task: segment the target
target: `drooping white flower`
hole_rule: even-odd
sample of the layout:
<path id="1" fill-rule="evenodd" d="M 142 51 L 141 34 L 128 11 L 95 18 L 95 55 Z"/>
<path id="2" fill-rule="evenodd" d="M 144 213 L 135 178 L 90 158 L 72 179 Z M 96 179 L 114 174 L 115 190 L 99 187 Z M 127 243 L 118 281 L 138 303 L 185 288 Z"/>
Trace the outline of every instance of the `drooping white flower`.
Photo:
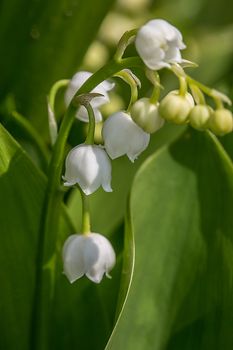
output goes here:
<path id="1" fill-rule="evenodd" d="M 71 283 L 75 282 L 78 279 L 85 275 L 92 281 L 96 283 L 100 283 L 105 272 L 107 277 L 111 277 L 108 274 L 115 264 L 115 253 L 111 244 L 108 239 L 98 233 L 89 233 L 84 235 L 82 234 L 75 234 L 70 236 L 66 241 L 63 248 L 63 252 L 64 272 L 67 277 Z"/>
<path id="2" fill-rule="evenodd" d="M 114 83 L 110 83 L 109 81 L 105 80 L 96 87 L 90 92 L 94 93 L 98 93 L 104 96 L 99 97 L 95 97 L 90 103 L 94 111 L 96 122 L 100 122 L 102 119 L 102 115 L 98 108 L 103 105 L 109 102 L 108 91 L 112 90 L 114 86 Z M 85 71 L 80 71 L 73 76 L 69 84 L 65 94 L 65 102 L 67 106 L 68 106 L 73 97 L 78 90 L 92 74 L 92 73 Z M 85 122 L 89 121 L 87 110 L 84 106 L 80 106 L 76 114 L 77 118 Z"/>
<path id="3" fill-rule="evenodd" d="M 66 160 L 66 165 L 65 174 L 63 178 L 65 181 L 64 186 L 71 186 L 77 183 L 85 194 L 89 195 L 97 190 L 101 185 L 106 192 L 111 192 L 111 163 L 109 158 L 107 154 L 104 149 L 99 146 L 93 145 L 89 145 L 81 144 L 72 149 L 68 154 Z"/>
<path id="4" fill-rule="evenodd" d="M 125 112 L 121 111 L 115 113 L 108 118 L 104 123 L 102 131 L 102 134 L 106 151 L 112 159 L 114 159 L 123 155 L 126 154 L 131 161 L 133 162 L 142 151 L 145 150 L 149 143 L 150 135 L 147 133 L 134 122 L 129 114 Z"/>
<path id="5" fill-rule="evenodd" d="M 161 19 L 156 19 L 148 22 L 143 26 L 139 30 L 136 36 L 135 45 L 139 55 L 142 59 L 148 68 L 154 70 L 158 70 L 165 67 L 170 67 L 170 64 L 175 63 L 181 63 L 182 59 L 180 51 L 186 47 L 182 40 L 182 36 L 179 30 L 166 21 Z"/>

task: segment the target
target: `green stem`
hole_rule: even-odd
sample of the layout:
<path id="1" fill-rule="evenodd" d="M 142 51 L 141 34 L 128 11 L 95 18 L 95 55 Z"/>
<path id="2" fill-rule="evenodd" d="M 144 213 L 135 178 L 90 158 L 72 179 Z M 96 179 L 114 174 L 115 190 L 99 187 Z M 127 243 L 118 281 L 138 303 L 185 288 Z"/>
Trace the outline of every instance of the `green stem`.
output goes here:
<path id="1" fill-rule="evenodd" d="M 158 102 L 160 95 L 161 88 L 160 81 L 160 77 L 158 73 L 156 71 L 156 73 L 153 80 L 153 85 L 154 85 L 152 93 L 150 99 L 151 104 L 156 104 Z"/>
<path id="2" fill-rule="evenodd" d="M 131 91 L 130 101 L 128 106 L 127 111 L 128 113 L 130 110 L 132 105 L 137 101 L 138 97 L 138 89 L 136 84 L 132 85 L 130 85 Z"/>
<path id="3" fill-rule="evenodd" d="M 212 97 L 212 90 L 214 90 L 206 86 L 198 81 L 187 75 L 186 74 L 187 80 L 187 82 L 190 84 L 195 85 L 202 91 L 207 95 L 211 97 Z"/>
<path id="4" fill-rule="evenodd" d="M 181 76 L 179 76 L 179 80 L 180 86 L 179 91 L 179 95 L 184 97 L 186 95 L 187 89 L 187 82 L 185 77 Z"/>
<path id="5" fill-rule="evenodd" d="M 224 94 L 216 90 L 211 88 L 192 78 L 191 76 L 187 75 L 182 67 L 178 65 L 173 65 L 170 69 L 179 79 L 181 84 L 183 84 L 181 81 L 182 78 L 185 79 L 187 84 L 197 86 L 199 89 L 207 95 L 214 99 L 217 106 L 221 104 L 220 100 L 221 101 L 224 102 L 230 105 L 232 104 L 231 100 Z M 183 89 L 181 85 L 180 87 L 182 89 Z"/>
<path id="6" fill-rule="evenodd" d="M 178 77 L 180 86 L 179 89 L 179 95 L 184 97 L 187 91 L 187 87 L 188 77 L 184 70 L 180 65 L 176 64 L 174 64 L 169 69 Z"/>
<path id="7" fill-rule="evenodd" d="M 55 110 L 55 101 L 57 93 L 59 90 L 60 89 L 67 86 L 69 84 L 69 80 L 67 79 L 63 79 L 61 80 L 60 80 L 55 83 L 54 84 L 50 90 L 48 98 L 49 103 L 53 111 Z"/>
<path id="8" fill-rule="evenodd" d="M 154 86 L 150 99 L 150 103 L 152 104 L 156 104 L 158 102 L 160 95 L 160 89 L 157 85 L 155 88 Z"/>
<path id="9" fill-rule="evenodd" d="M 204 95 L 201 90 L 200 90 L 198 86 L 195 85 L 190 83 L 189 86 L 191 90 L 193 96 L 196 103 L 196 104 L 200 104 L 205 105 L 206 103 Z"/>
<path id="10" fill-rule="evenodd" d="M 41 215 L 38 246 L 36 279 L 35 283 L 34 300 L 32 313 L 31 342 L 31 350 L 45 350 L 49 349 L 49 335 L 51 312 L 51 303 L 53 299 L 54 281 L 54 277 L 56 266 L 56 248 L 59 229 L 59 221 L 62 204 L 63 194 L 60 190 L 60 184 L 65 154 L 65 145 L 78 107 L 72 103 L 78 95 L 90 92 L 99 84 L 103 81 L 109 78 L 122 69 L 130 67 L 142 67 L 143 64 L 140 58 L 136 57 L 123 59 L 119 63 L 113 60 L 90 77 L 83 85 L 75 95 L 71 102 L 63 119 L 53 151 L 49 166 L 47 186 L 45 192 L 44 202 Z"/>
<path id="11" fill-rule="evenodd" d="M 87 103 L 85 106 L 85 107 L 87 110 L 89 118 L 89 123 L 87 136 L 85 142 L 85 144 L 89 145 L 93 145 L 94 143 L 95 125 L 95 117 L 93 109 L 90 103 Z"/>
<path id="12" fill-rule="evenodd" d="M 132 105 L 138 98 L 138 84 L 140 84 L 140 81 L 137 82 L 136 77 L 136 76 L 134 77 L 133 73 L 126 69 L 115 74 L 115 76 L 120 78 L 126 82 L 130 87 L 131 91 L 129 104 L 128 105 L 127 112 L 129 112 Z"/>
<path id="13" fill-rule="evenodd" d="M 224 107 L 223 102 L 218 98 L 214 98 L 214 101 L 217 109 L 223 109 Z"/>
<path id="14" fill-rule="evenodd" d="M 55 101 L 57 93 L 59 90 L 60 89 L 67 86 L 70 80 L 64 79 L 56 82 L 52 87 L 49 93 L 48 100 L 48 105 L 49 125 L 49 129 L 52 146 L 55 142 L 57 137 L 57 123 L 55 113 Z"/>
<path id="15" fill-rule="evenodd" d="M 133 37 L 137 34 L 138 29 L 135 29 L 125 32 L 119 41 L 116 52 L 114 56 L 114 59 L 118 62 L 121 60 L 124 53 L 127 47 L 132 41 Z"/>
<path id="16" fill-rule="evenodd" d="M 82 200 L 82 232 L 83 234 L 87 234 L 91 232 L 91 224 L 90 215 L 89 200 L 88 196 L 80 189 L 81 196 Z"/>
<path id="17" fill-rule="evenodd" d="M 194 79 L 188 75 L 186 75 L 187 81 L 190 84 L 196 85 L 197 87 L 207 95 L 214 99 L 216 104 L 218 108 L 223 108 L 223 101 L 229 105 L 233 104 L 232 103 L 231 100 L 224 94 L 214 89 L 210 88 L 207 86 Z M 222 107 L 220 107 L 221 105 Z"/>

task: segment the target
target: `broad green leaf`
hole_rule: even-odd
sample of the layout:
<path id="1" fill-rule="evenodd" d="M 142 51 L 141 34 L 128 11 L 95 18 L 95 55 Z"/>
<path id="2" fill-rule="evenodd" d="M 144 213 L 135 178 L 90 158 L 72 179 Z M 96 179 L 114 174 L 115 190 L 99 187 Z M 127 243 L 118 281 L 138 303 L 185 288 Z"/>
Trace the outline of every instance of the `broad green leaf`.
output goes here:
<path id="1" fill-rule="evenodd" d="M 8 93 L 12 93 L 16 95 L 18 111 L 31 118 L 34 124 L 40 131 L 44 132 L 47 119 L 46 97 L 53 82 L 62 78 L 69 78 L 78 68 L 89 45 L 94 38 L 103 19 L 114 0 L 84 0 L 53 0 L 47 1 L 41 0 L 37 1 L 17 0 L 2 0 L 0 7 L 0 43 L 3 54 L 0 58 L 1 73 L 1 97 Z"/>
<path id="2" fill-rule="evenodd" d="M 189 130 L 181 139 L 169 147 L 165 147 L 147 160 L 138 172 L 133 185 L 130 202 L 131 215 L 135 241 L 136 259 L 132 283 L 126 303 L 107 346 L 107 350 L 123 349 L 130 350 L 150 349 L 157 350 L 167 349 L 172 350 L 210 350 L 232 349 L 233 343 L 232 327 L 233 323 L 233 286 L 232 282 L 233 266 L 233 217 L 232 213 L 233 201 L 233 168 L 231 162 L 220 144 L 214 136 Z"/>
<path id="3" fill-rule="evenodd" d="M 35 168 L 22 150 L 4 129 L 0 125 L 0 220 L 1 224 L 0 237 L 1 241 L 0 248 L 0 278 L 2 286 L 0 292 L 0 308 L 1 312 L 0 327 L 0 348 L 5 349 L 28 349 L 29 333 L 29 326 L 31 315 L 31 309 L 35 276 L 35 260 L 37 237 L 42 202 L 45 185 L 45 180 L 41 173 Z"/>
<path id="4" fill-rule="evenodd" d="M 0 297 L 0 308 L 1 312 L 0 325 L 0 349 L 9 350 L 29 350 L 30 325 L 32 316 L 32 303 L 35 284 L 36 252 L 41 211 L 46 181 L 45 177 L 33 164 L 22 149 L 7 132 L 4 128 L 0 126 L 0 220 L 1 224 L 0 235 L 0 278 L 1 282 Z M 95 285 L 85 278 L 71 285 L 62 273 L 61 248 L 64 241 L 68 235 L 75 232 L 65 211 L 61 218 L 58 246 L 58 261 L 53 309 L 51 317 L 50 333 L 52 342 L 50 348 L 55 350 L 77 348 L 102 350 L 110 334 L 113 324 L 118 289 L 115 284 L 118 279 L 116 270 L 114 271 L 112 280 L 105 279 L 99 287 Z M 106 295 L 108 295 L 108 302 L 104 303 Z"/>

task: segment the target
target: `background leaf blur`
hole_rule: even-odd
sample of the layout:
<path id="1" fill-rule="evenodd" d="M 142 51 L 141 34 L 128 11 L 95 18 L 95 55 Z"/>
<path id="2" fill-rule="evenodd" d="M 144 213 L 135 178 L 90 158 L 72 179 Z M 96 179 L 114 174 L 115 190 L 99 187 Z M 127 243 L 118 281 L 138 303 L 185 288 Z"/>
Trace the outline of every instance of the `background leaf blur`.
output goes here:
<path id="1" fill-rule="evenodd" d="M 1 1 L 0 23 L 0 41 L 1 49 L 4 54 L 0 57 L 1 75 L 1 99 L 10 93 L 14 95 L 17 107 L 20 112 L 30 118 L 37 129 L 41 132 L 47 131 L 47 122 L 46 96 L 53 83 L 57 80 L 70 77 L 78 68 L 90 43 L 94 38 L 101 22 L 112 4 L 114 0 L 96 1 L 62 0 L 42 1 L 12 0 L 11 2 L 5 0 Z"/>

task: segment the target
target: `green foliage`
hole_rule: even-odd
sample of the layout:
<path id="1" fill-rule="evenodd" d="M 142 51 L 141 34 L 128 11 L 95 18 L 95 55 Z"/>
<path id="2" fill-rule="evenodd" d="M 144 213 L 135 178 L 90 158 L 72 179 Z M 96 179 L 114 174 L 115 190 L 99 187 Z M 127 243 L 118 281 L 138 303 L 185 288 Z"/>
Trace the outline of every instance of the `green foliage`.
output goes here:
<path id="1" fill-rule="evenodd" d="M 123 313 L 118 322 L 106 349 L 111 350 L 124 348 L 128 350 L 155 349 L 231 349 L 233 345 L 232 330 L 233 293 L 232 282 L 233 242 L 232 226 L 233 222 L 232 210 L 233 200 L 233 168 L 230 160 L 217 140 L 211 135 L 188 131 L 182 138 L 169 147 L 164 148 L 146 161 L 138 173 L 134 181 L 130 201 L 130 212 L 135 240 L 136 254 L 135 267 L 132 283 Z"/>
<path id="2" fill-rule="evenodd" d="M 1 234 L 0 257 L 0 278 L 2 284 L 0 302 L 1 318 L 0 325 L 1 331 L 0 344 L 0 348 L 7 349 L 27 349 L 29 338 L 29 328 L 31 313 L 31 309 L 35 276 L 35 263 L 37 236 L 43 197 L 43 191 L 45 187 L 45 179 L 31 163 L 24 153 L 2 127 L 0 129 L 0 137 L 1 141 L 0 148 L 0 208 Z"/>
<path id="3" fill-rule="evenodd" d="M 0 348 L 5 349 L 29 349 L 30 331 L 35 280 L 38 234 L 40 223 L 41 210 L 43 201 L 46 179 L 36 168 L 20 147 L 1 126 L 0 129 L 1 146 L 0 151 L 0 206 L 1 234 L 0 257 L 0 276 L 2 283 L 0 303 L 1 315 L 0 329 L 1 327 Z M 54 298 L 50 326 L 51 342 L 50 349 L 61 349 L 68 348 L 71 344 L 77 347 L 80 343 L 85 344 L 87 350 L 93 348 L 99 349 L 103 348 L 111 332 L 113 321 L 113 314 L 115 307 L 118 289 L 116 284 L 118 280 L 116 271 L 112 280 L 108 280 L 99 286 L 94 285 L 84 279 L 78 284 L 71 286 L 62 272 L 61 257 L 61 248 L 65 238 L 75 231 L 67 214 L 63 211 L 60 223 L 60 233 L 57 250 L 59 260 L 54 287 Z M 90 331 L 93 337 L 87 337 Z M 114 292 L 108 293 L 109 288 Z"/>

